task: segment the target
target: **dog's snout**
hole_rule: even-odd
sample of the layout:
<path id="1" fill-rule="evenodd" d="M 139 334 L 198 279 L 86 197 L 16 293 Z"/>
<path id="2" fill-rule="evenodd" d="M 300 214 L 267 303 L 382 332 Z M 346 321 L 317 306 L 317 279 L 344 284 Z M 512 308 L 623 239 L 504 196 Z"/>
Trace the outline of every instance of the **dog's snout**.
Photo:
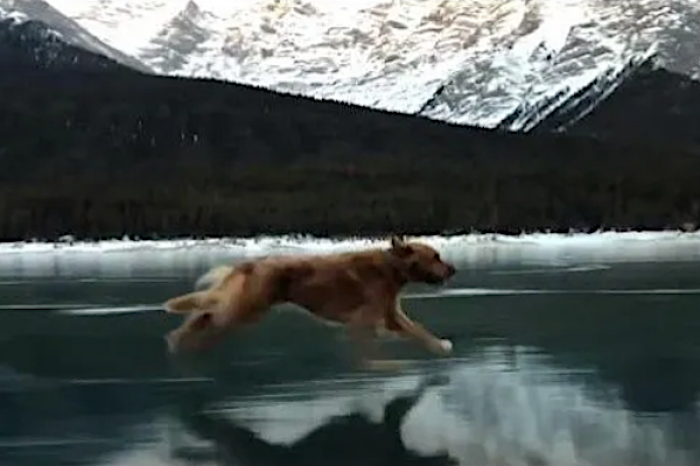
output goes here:
<path id="1" fill-rule="evenodd" d="M 456 268 L 451 264 L 447 264 L 448 275 L 449 277 L 453 276 L 456 272 Z"/>

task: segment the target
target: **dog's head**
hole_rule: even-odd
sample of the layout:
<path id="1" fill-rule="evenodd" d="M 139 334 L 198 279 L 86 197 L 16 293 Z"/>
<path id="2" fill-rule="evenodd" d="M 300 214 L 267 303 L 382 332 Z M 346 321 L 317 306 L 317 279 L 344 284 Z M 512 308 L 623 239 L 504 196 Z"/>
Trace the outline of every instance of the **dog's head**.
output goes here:
<path id="1" fill-rule="evenodd" d="M 414 242 L 407 242 L 403 239 L 392 235 L 390 252 L 395 258 L 399 259 L 403 273 L 407 280 L 413 282 L 421 282 L 431 284 L 439 284 L 443 283 L 449 279 L 455 274 L 456 270 L 453 265 L 443 261 L 438 251 L 424 243 Z"/>

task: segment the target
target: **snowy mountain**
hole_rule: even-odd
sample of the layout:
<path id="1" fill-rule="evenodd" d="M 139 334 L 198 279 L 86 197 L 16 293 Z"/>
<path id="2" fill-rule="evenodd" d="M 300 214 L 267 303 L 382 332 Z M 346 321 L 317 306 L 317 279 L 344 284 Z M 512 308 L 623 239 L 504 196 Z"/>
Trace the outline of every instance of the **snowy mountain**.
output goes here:
<path id="1" fill-rule="evenodd" d="M 90 33 L 74 21 L 61 13 L 43 0 L 0 0 L 0 21 L 3 25 L 4 31 L 11 35 L 15 41 L 25 41 L 25 46 L 31 42 L 34 47 L 38 47 L 36 51 L 37 58 L 41 57 L 47 66 L 51 60 L 59 58 L 65 63 L 67 55 L 57 52 L 69 46 L 78 47 L 98 55 L 107 57 L 120 63 L 144 72 L 152 72 L 149 68 L 137 59 L 108 45 Z M 73 61 L 80 55 L 80 51 L 71 51 Z M 94 61 L 95 56 L 90 56 L 87 60 Z"/>
<path id="2" fill-rule="evenodd" d="M 347 3 L 330 0 L 48 0 L 53 6 L 114 48 L 138 58 L 159 73 L 186 76 L 200 76 L 265 86 L 272 89 L 426 116 L 456 123 L 529 130 L 546 116 L 569 105 L 586 88 L 588 106 L 579 109 L 583 114 L 610 93 L 629 73 L 653 56 L 667 69 L 695 77 L 700 77 L 700 3 L 696 0 L 428 0 L 359 0 Z"/>

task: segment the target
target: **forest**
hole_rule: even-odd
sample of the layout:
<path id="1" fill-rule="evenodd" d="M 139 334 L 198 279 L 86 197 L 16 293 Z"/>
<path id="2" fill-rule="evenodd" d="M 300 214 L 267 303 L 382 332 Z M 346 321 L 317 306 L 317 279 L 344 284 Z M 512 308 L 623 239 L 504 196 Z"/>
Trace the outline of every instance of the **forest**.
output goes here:
<path id="1" fill-rule="evenodd" d="M 411 234 L 451 233 L 472 231 L 514 233 L 538 230 L 568 230 L 693 228 L 700 217 L 700 145 L 694 140 L 624 135 L 540 132 L 521 134 L 452 125 L 417 117 L 304 98 L 215 80 L 161 77 L 110 66 L 41 68 L 15 65 L 13 73 L 0 76 L 0 240 L 53 239 L 69 233 L 79 238 L 242 236 L 293 233 L 340 236 L 383 234 L 396 231 Z"/>

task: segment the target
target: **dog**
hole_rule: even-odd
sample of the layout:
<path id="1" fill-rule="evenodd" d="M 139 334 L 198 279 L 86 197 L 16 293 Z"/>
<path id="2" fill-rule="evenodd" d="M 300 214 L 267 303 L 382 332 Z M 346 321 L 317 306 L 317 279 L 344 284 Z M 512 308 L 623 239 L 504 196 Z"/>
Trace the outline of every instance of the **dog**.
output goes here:
<path id="1" fill-rule="evenodd" d="M 229 332 L 241 326 L 257 323 L 275 304 L 290 303 L 305 309 L 313 316 L 327 322 L 345 326 L 356 340 L 363 344 L 362 361 L 369 362 L 367 349 L 376 336 L 387 332 L 421 342 L 432 354 L 445 355 L 452 353 L 452 342 L 438 338 L 420 324 L 410 319 L 400 305 L 399 294 L 408 283 L 443 284 L 456 273 L 455 267 L 442 259 L 437 250 L 421 242 L 410 242 L 395 235 L 390 238 L 390 247 L 320 255 L 288 256 L 272 256 L 244 262 L 236 266 L 226 265 L 213 268 L 196 282 L 195 291 L 166 301 L 163 306 L 168 313 L 187 315 L 182 325 L 168 333 L 166 340 L 171 354 L 183 351 L 199 352 L 210 348 Z"/>

